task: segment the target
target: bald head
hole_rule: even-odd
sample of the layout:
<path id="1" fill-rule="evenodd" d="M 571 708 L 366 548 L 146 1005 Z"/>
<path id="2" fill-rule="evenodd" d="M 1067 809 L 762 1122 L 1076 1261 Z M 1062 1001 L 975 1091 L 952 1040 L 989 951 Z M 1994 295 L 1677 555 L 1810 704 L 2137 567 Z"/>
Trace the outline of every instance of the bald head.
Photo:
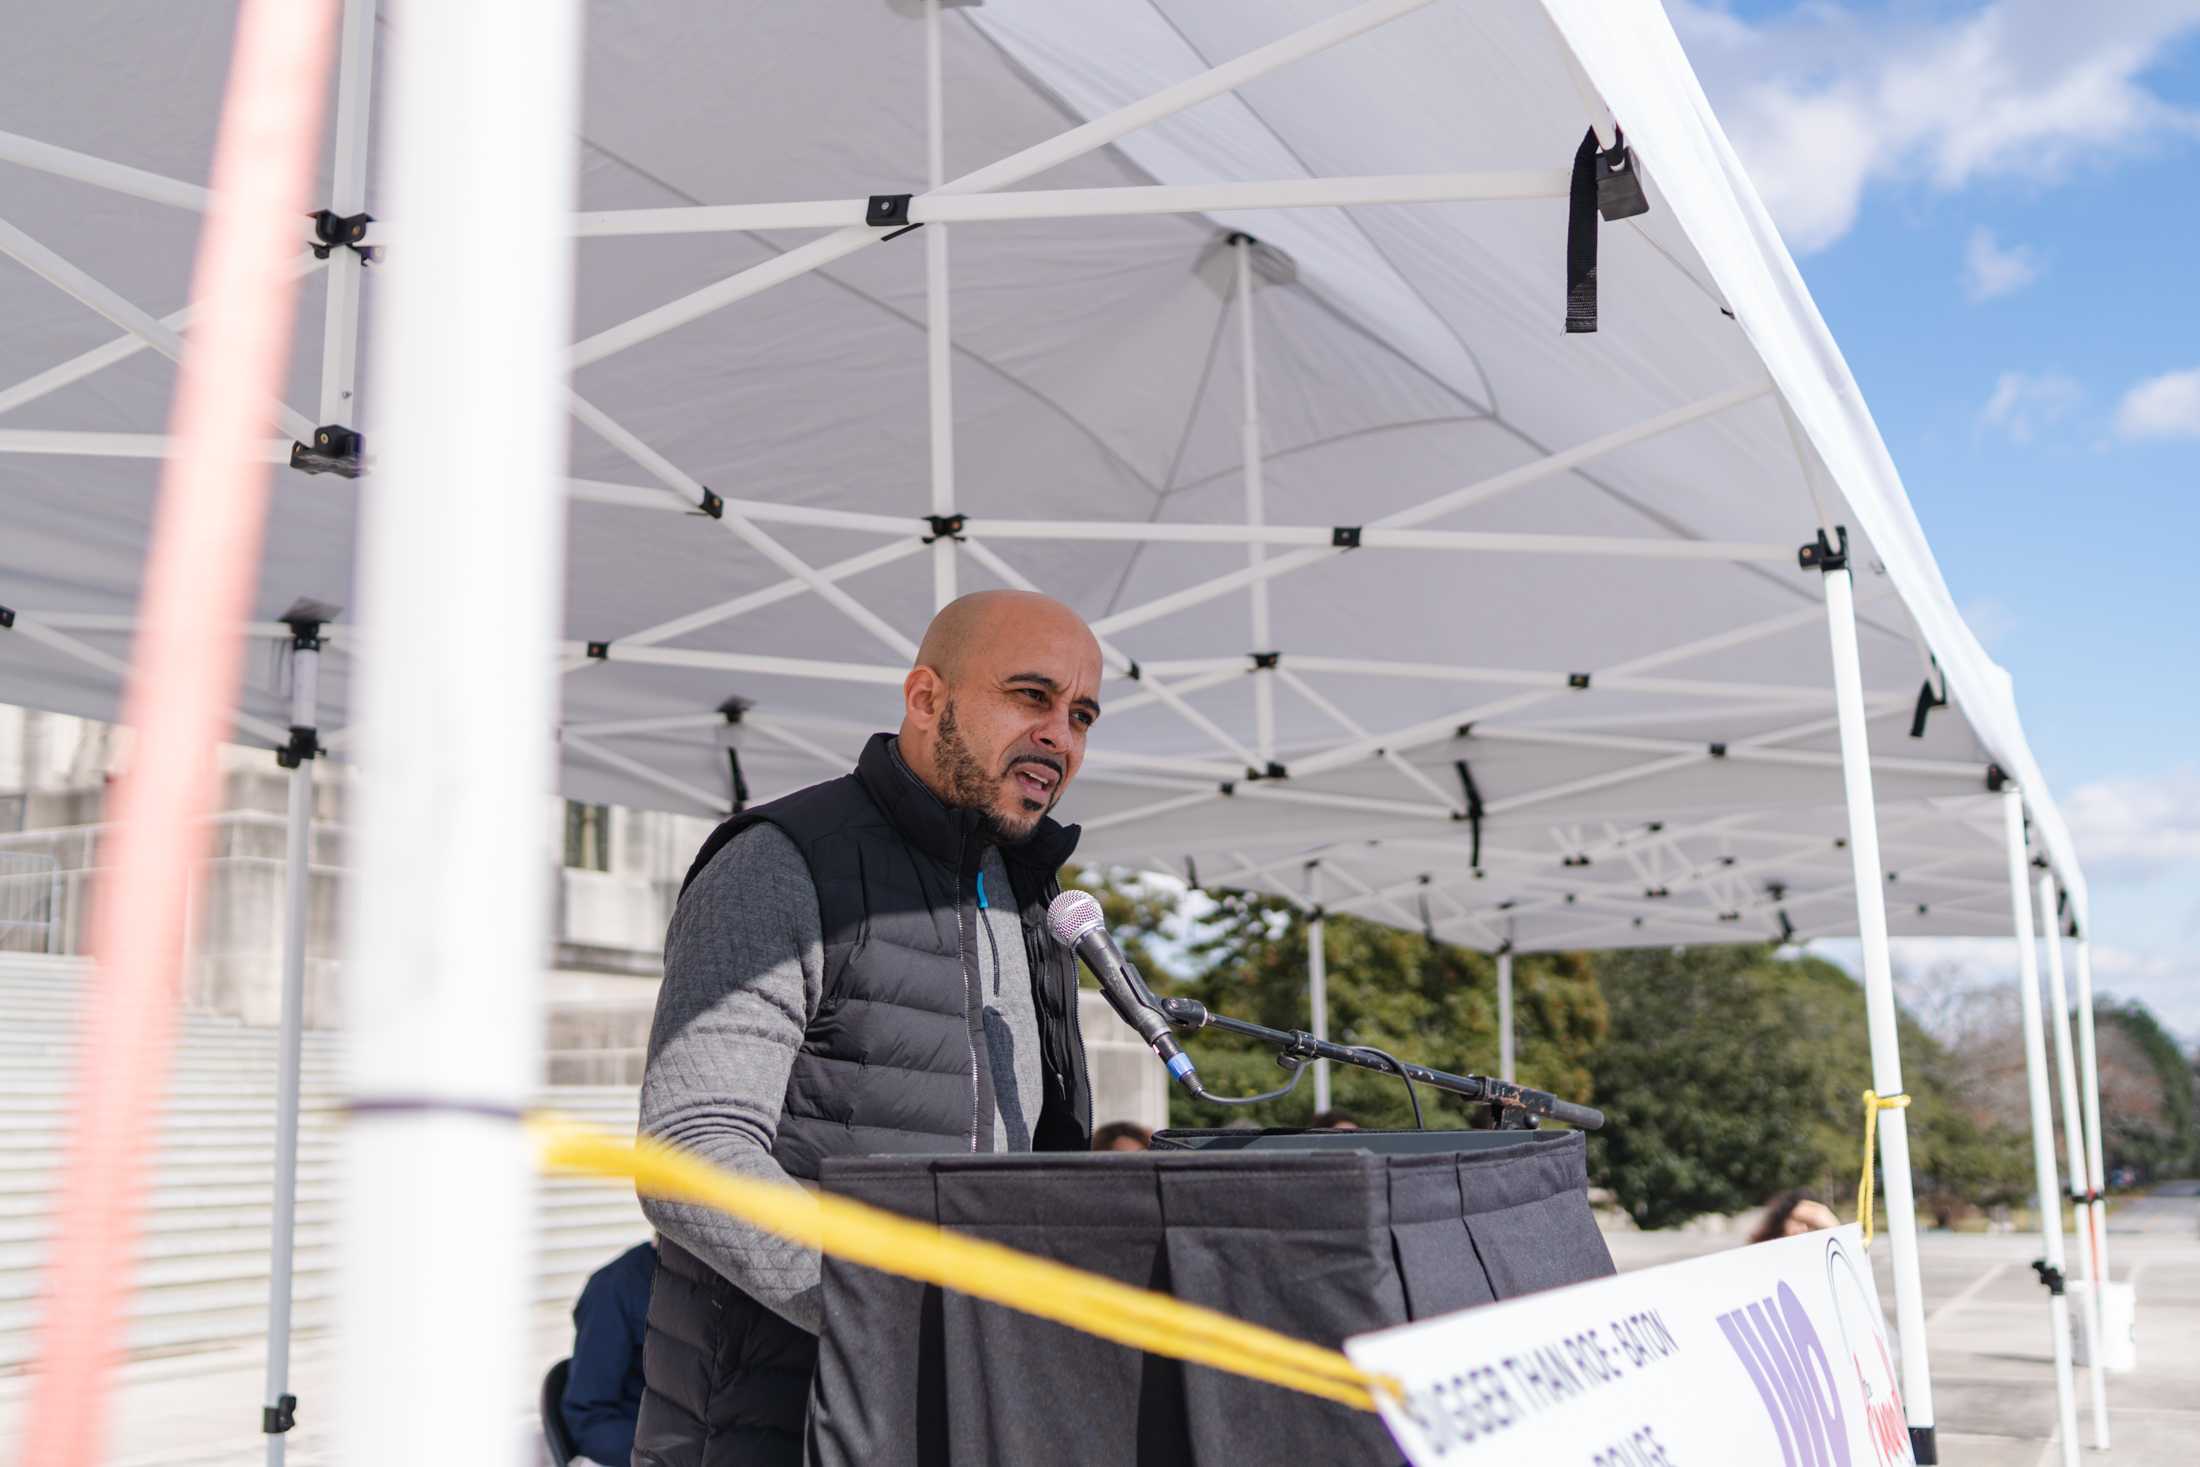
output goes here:
<path id="1" fill-rule="evenodd" d="M 1094 659 L 1098 660 L 1097 642 L 1080 618 L 1067 605 L 1040 593 L 1015 590 L 998 590 L 967 594 L 938 611 L 927 628 L 913 665 L 931 668 L 952 682 L 974 648 L 1045 629 L 1072 634 L 1090 644 Z"/>
<path id="2" fill-rule="evenodd" d="M 1070 607 L 1039 593 L 1005 590 L 967 594 L 940 610 L 928 627 L 904 686 L 905 710 L 900 737 L 904 761 L 949 805 L 984 810 L 1001 840 L 1022 840 L 1054 805 L 1081 764 L 1087 732 L 1099 716 L 1100 651 L 1092 632 Z"/>

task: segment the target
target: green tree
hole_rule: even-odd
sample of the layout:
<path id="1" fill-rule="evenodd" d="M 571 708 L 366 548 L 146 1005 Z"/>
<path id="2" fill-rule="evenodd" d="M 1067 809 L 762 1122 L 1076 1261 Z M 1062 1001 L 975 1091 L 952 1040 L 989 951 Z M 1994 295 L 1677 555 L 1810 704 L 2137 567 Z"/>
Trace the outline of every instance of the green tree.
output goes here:
<path id="1" fill-rule="evenodd" d="M 1861 1163 L 1862 1093 L 1872 1082 L 1862 989 L 1844 970 L 1815 957 L 1781 960 L 1766 946 L 1603 953 L 1596 961 L 1612 1016 L 1612 1034 L 1596 1060 L 1596 1085 L 1611 1121 L 1591 1154 L 1600 1177 L 1644 1227 L 1669 1226 L 1699 1213 L 1743 1211 L 1788 1188 L 1808 1187 L 1845 1211 Z M 2020 1196 L 2030 1174 L 2023 1136 L 1997 1120 L 1981 1120 L 1966 1107 L 1949 1053 L 1908 1016 L 1898 1017 L 1914 1178 L 1927 1215 L 1951 1218 L 1964 1205 Z"/>
<path id="2" fill-rule="evenodd" d="M 2194 1060 L 2142 1002 L 2103 1000 L 2095 1008 L 2102 1086 L 2101 1120 L 2104 1161 L 2110 1167 L 2130 1166 L 2148 1179 L 2191 1175 L 2200 1170 L 2200 1115 L 2196 1115 Z"/>
<path id="3" fill-rule="evenodd" d="M 1779 1190 L 1816 1180 L 1823 1154 L 1815 1129 L 1825 1117 L 1825 1089 L 1807 1048 L 1782 1032 L 1788 1010 L 1770 973 L 1771 951 L 1759 945 L 1678 950 L 1650 949 L 1604 954 L 1598 966 L 1610 1015 L 1610 1032 L 1593 1062 L 1596 1087 L 1609 1122 L 1591 1152 L 1594 1171 L 1641 1227 L 1668 1227 L 1701 1213 L 1741 1211 Z"/>
<path id="4" fill-rule="evenodd" d="M 1491 958 L 1429 941 L 1421 934 L 1337 915 L 1324 922 L 1331 1038 L 1338 1042 L 1373 1046 L 1435 1068 L 1462 1073 L 1492 1073 L 1496 1069 L 1495 976 Z M 1258 894 L 1218 893 L 1187 950 L 1187 973 L 1173 990 L 1198 999 L 1216 1011 L 1282 1029 L 1310 1028 L 1307 922 L 1290 904 Z M 1603 1005 L 1589 966 L 1576 955 L 1523 958 L 1516 963 L 1516 1015 L 1521 1081 L 1576 1099 L 1590 1100 L 1588 1058 L 1604 1029 Z M 1211 1029 L 1186 1041 L 1210 1090 L 1225 1096 L 1277 1089 L 1288 1077 L 1266 1050 Z M 1401 1081 L 1389 1074 L 1333 1065 L 1332 1103 L 1372 1127 L 1411 1127 L 1412 1109 Z M 1304 1125 L 1313 1113 L 1311 1080 L 1304 1080 L 1286 1099 L 1249 1107 L 1207 1105 L 1172 1093 L 1172 1124 L 1212 1126 L 1246 1118 L 1265 1125 Z M 1423 1086 L 1418 1091 L 1429 1127 L 1464 1127 L 1476 1121 L 1466 1100 Z"/>

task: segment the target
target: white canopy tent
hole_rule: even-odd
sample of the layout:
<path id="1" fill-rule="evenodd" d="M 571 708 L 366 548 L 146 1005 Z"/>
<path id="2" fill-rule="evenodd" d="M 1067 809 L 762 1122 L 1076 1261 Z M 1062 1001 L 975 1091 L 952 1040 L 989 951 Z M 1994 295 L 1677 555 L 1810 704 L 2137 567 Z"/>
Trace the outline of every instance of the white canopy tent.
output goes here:
<path id="1" fill-rule="evenodd" d="M 590 10 L 577 126 L 506 61 L 497 106 L 536 105 L 546 157 L 580 139 L 568 493 L 496 490 L 509 544 L 471 523 L 414 574 L 354 575 L 362 539 L 436 535 L 432 503 L 372 516 L 390 406 L 354 389 L 379 274 L 444 269 L 451 235 L 383 211 L 375 51 L 400 54 L 417 21 L 347 0 L 321 259 L 304 249 L 307 327 L 269 456 L 342 459 L 347 431 L 364 434 L 366 475 L 281 473 L 251 635 L 297 640 L 286 617 L 318 625 L 301 667 L 247 694 L 239 738 L 348 754 L 358 663 L 459 669 L 557 653 L 561 784 L 568 795 L 708 814 L 812 782 L 896 716 L 896 689 L 929 611 L 959 589 L 1030 584 L 1069 600 L 1102 634 L 1111 675 L 1091 756 L 1062 813 L 1085 824 L 1084 857 L 1262 889 L 1494 952 L 1860 935 L 1878 1091 L 1900 1092 L 1887 935 L 2010 936 L 2031 940 L 2028 861 L 2044 862 L 2074 925 L 2081 1019 L 2091 1011 L 2084 877 L 2020 729 L 2009 681 L 1962 624 L 1859 392 L 1657 8 L 1552 0 L 1145 0 L 1139 4 L 601 5 Z M 203 174 L 225 59 L 225 20 L 190 11 L 97 19 L 63 8 L 22 20 L 0 115 L 0 272 L 1 699 L 111 718 L 130 632 Z M 1569 165 L 1585 129 L 1612 143 L 1634 147 L 1651 209 L 1600 229 L 1600 330 L 1565 333 Z M 1933 1419 L 1902 1113 L 1882 1120 L 1908 1419 L 1928 1443 Z M 542 187 L 453 168 L 429 196 L 541 271 Z M 555 557 L 563 534 L 563 625 L 545 629 L 469 579 L 468 555 Z M 512 731 L 479 704 L 415 756 L 493 771 Z M 440 462 L 492 476 L 530 398 L 517 388 Z M 479 260 L 442 297 L 451 326 L 496 317 Z M 478 114 L 424 82 L 391 103 L 462 129 Z M 428 380 L 435 345 L 398 338 L 377 381 Z M 559 28 L 522 7 L 528 65 L 555 72 Z M 2031 1030 L 2035 1135 L 2048 1136 L 2043 1037 Z M 2040 1180 L 2051 1257 L 2061 1252 L 2051 1147 Z M 1802 568 L 1796 547 L 1823 539 L 1847 564 Z"/>

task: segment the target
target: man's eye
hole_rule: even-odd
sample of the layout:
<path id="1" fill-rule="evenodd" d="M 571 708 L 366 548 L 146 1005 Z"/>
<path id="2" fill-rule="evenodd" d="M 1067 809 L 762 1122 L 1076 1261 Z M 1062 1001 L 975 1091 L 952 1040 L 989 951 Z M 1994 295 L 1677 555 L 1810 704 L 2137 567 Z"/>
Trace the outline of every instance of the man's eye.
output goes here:
<path id="1" fill-rule="evenodd" d="M 1080 727 L 1089 729 L 1095 722 L 1094 716 L 1085 712 L 1080 712 L 1072 716 Z"/>
<path id="2" fill-rule="evenodd" d="M 1024 696 L 1042 702 L 1047 698 L 1043 690 L 1035 688 L 1023 688 L 1015 690 L 1019 696 Z"/>

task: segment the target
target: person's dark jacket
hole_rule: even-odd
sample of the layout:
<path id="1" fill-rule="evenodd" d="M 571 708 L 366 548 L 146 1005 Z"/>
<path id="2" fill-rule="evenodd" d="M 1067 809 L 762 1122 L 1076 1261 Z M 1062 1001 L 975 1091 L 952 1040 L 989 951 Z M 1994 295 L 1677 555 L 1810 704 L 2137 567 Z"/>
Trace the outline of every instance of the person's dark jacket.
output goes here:
<path id="1" fill-rule="evenodd" d="M 870 740 L 855 772 L 736 816 L 715 830 L 696 858 L 689 881 L 740 831 L 768 821 L 801 850 L 817 894 L 827 969 L 819 1008 L 809 1021 L 785 1096 L 772 1154 L 789 1175 L 812 1180 L 833 1156 L 992 1150 L 995 1108 L 979 977 L 976 876 L 991 842 L 981 813 L 949 808 L 899 768 L 887 734 Z M 636 1462 L 651 1467 L 793 1467 L 802 1460 L 802 1431 L 818 1340 L 741 1292 L 703 1261 L 665 1237 L 653 1291 L 646 1345 L 648 1386 L 636 1446 Z M 1048 936 L 1044 914 L 1078 832 L 1044 819 L 1027 841 L 999 848 L 1014 890 L 1036 999 L 1044 1097 L 1031 1137 L 1034 1150 L 1087 1150 L 1091 1133 L 1090 1090 L 1077 1014 L 1077 960 Z"/>
<path id="2" fill-rule="evenodd" d="M 574 1307 L 575 1341 L 559 1409 L 579 1454 L 606 1467 L 627 1467 L 632 1455 L 643 1388 L 643 1341 L 657 1255 L 654 1245 L 643 1242 L 593 1273 Z"/>

